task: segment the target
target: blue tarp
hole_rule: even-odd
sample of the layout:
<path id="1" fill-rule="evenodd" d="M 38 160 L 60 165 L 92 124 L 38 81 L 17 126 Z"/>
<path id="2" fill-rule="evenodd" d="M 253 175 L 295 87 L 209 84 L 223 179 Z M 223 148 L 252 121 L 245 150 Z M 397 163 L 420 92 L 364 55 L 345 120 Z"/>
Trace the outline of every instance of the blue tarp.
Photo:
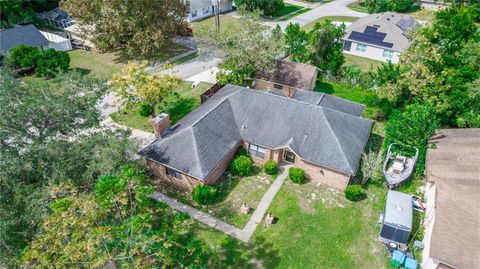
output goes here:
<path id="1" fill-rule="evenodd" d="M 411 258 L 407 257 L 405 263 L 404 268 L 407 269 L 416 269 L 418 268 L 418 264 L 417 261 Z"/>

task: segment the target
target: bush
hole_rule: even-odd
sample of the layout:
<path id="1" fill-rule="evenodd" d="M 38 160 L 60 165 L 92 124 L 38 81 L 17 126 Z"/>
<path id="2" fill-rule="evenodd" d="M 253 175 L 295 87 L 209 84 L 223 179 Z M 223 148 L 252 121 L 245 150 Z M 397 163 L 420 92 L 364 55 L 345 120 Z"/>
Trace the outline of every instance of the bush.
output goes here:
<path id="1" fill-rule="evenodd" d="M 278 173 L 278 167 L 275 161 L 272 160 L 268 160 L 264 165 L 264 167 L 263 168 L 265 173 L 269 175 L 273 175 Z"/>
<path id="2" fill-rule="evenodd" d="M 5 65 L 13 69 L 22 68 L 31 68 L 35 67 L 37 61 L 40 54 L 40 50 L 34 47 L 26 45 L 20 45 L 10 49 L 7 54 L 5 60 Z"/>
<path id="3" fill-rule="evenodd" d="M 138 111 L 139 115 L 143 117 L 148 117 L 153 114 L 154 109 L 149 103 L 145 102 L 144 102 L 140 104 L 140 107 Z"/>
<path id="4" fill-rule="evenodd" d="M 247 176 L 251 174 L 252 168 L 252 162 L 249 157 L 242 155 L 241 156 L 235 157 L 231 164 L 231 170 L 232 174 L 242 176 Z"/>
<path id="5" fill-rule="evenodd" d="M 35 72 L 37 75 L 49 78 L 55 77 L 59 72 L 64 71 L 68 71 L 70 62 L 70 55 L 66 52 L 60 51 L 56 51 L 53 49 L 48 49 L 39 54 L 37 65 Z"/>
<path id="6" fill-rule="evenodd" d="M 361 186 L 362 185 L 355 184 L 351 184 L 353 185 L 346 186 L 348 187 L 344 190 L 345 198 L 351 201 L 356 201 L 360 200 L 363 196 L 363 190 Z"/>
<path id="7" fill-rule="evenodd" d="M 212 186 L 202 185 L 198 185 L 193 189 L 192 194 L 192 199 L 196 202 L 203 205 L 206 205 L 214 203 L 216 199 L 218 193 L 216 188 Z"/>
<path id="8" fill-rule="evenodd" d="M 236 157 L 241 156 L 249 156 L 248 152 L 247 151 L 244 147 L 239 147 L 236 153 Z"/>
<path id="9" fill-rule="evenodd" d="M 300 184 L 304 183 L 305 179 L 305 174 L 303 169 L 295 167 L 291 167 L 289 170 L 289 177 L 291 181 L 295 183 Z"/>

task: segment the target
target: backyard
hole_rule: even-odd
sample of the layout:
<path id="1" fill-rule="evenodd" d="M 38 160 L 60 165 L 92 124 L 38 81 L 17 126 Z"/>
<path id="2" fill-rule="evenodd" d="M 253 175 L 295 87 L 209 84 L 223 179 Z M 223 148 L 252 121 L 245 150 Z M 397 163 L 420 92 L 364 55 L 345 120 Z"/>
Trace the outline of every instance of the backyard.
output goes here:
<path id="1" fill-rule="evenodd" d="M 157 108 L 157 113 L 165 112 L 169 114 L 172 126 L 179 120 L 194 109 L 200 105 L 200 95 L 213 85 L 209 83 L 202 82 L 192 89 L 192 82 L 184 81 L 179 88 L 175 91 L 179 96 L 173 96 L 167 99 L 165 103 L 166 103 L 162 110 Z M 145 131 L 152 132 L 153 130 L 151 126 L 149 117 L 142 117 L 138 112 L 138 107 L 132 108 L 120 108 L 120 110 L 110 115 L 113 120 L 118 123 L 129 127 Z"/>
<path id="2" fill-rule="evenodd" d="M 357 66 L 364 72 L 374 71 L 380 66 L 384 63 L 382 62 L 367 58 L 349 54 L 344 53 L 345 59 L 344 67 L 345 66 Z"/>

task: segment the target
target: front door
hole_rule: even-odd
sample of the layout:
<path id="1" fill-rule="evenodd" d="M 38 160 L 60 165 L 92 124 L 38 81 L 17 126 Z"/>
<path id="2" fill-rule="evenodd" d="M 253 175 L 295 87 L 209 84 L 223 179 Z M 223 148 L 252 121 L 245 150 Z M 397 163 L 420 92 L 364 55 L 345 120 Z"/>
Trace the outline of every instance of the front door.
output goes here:
<path id="1" fill-rule="evenodd" d="M 293 152 L 286 150 L 284 150 L 284 160 L 287 162 L 294 163 L 295 161 L 295 154 Z"/>

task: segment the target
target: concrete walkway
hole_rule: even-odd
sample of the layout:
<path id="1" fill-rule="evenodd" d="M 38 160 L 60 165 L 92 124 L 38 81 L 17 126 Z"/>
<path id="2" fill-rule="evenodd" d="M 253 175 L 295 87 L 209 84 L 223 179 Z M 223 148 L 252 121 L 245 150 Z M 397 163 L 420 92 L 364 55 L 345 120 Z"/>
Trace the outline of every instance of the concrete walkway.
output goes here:
<path id="1" fill-rule="evenodd" d="M 282 172 L 272 184 L 260 201 L 247 224 L 242 230 L 209 215 L 190 206 L 184 204 L 157 191 L 154 192 L 151 197 L 160 202 L 164 202 L 173 209 L 187 214 L 191 217 L 207 225 L 244 242 L 248 242 L 252 236 L 257 226 L 261 222 L 276 194 L 280 189 L 287 176 L 289 166 L 284 166 Z"/>

